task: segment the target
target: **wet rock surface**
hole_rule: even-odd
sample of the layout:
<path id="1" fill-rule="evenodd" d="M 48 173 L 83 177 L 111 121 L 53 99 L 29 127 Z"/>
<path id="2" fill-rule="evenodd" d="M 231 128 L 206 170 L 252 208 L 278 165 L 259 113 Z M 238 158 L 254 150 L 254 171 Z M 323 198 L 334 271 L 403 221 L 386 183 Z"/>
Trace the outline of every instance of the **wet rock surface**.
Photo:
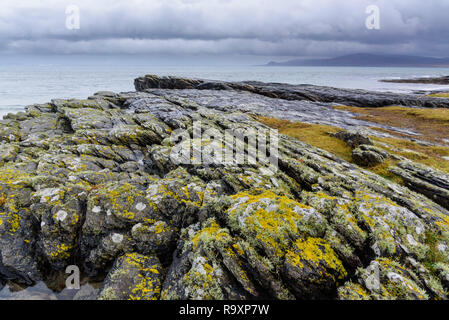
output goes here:
<path id="1" fill-rule="evenodd" d="M 415 299 L 446 298 L 449 287 L 449 213 L 447 209 L 447 177 L 399 165 L 412 178 L 417 177 L 441 191 L 438 199 L 414 181 L 409 188 L 394 183 L 325 151 L 286 136 L 279 136 L 278 170 L 272 170 L 259 160 L 250 158 L 245 162 L 196 162 L 192 154 L 184 155 L 184 162 L 173 156 L 179 146 L 179 134 L 188 137 L 187 144 L 202 151 L 203 160 L 211 158 L 210 148 L 218 152 L 226 146 L 211 139 L 198 140 L 197 133 L 268 129 L 252 115 L 262 112 L 291 112 L 295 118 L 308 108 L 317 119 L 321 110 L 335 110 L 321 103 L 267 97 L 273 85 L 266 85 L 267 93 L 229 90 L 233 84 L 149 77 L 137 81 L 137 88 L 158 87 L 145 92 L 115 93 L 101 92 L 85 100 L 54 100 L 47 104 L 30 106 L 24 114 L 6 116 L 0 123 L 1 154 L 5 155 L 0 166 L 0 279 L 28 286 L 47 279 L 51 273 L 63 271 L 67 265 L 77 265 L 90 277 L 107 277 L 100 290 L 80 293 L 79 298 L 124 299 Z M 242 144 L 247 146 L 249 141 L 237 134 Z M 372 146 L 359 145 L 369 151 Z"/>
<path id="2" fill-rule="evenodd" d="M 246 91 L 273 98 L 289 100 L 301 100 L 317 102 L 334 103 L 362 107 L 379 107 L 395 105 L 422 107 L 428 107 L 432 108 L 436 107 L 445 108 L 449 107 L 449 101 L 441 101 L 441 99 L 412 94 L 401 94 L 386 92 L 373 92 L 364 90 L 346 89 L 318 86 L 305 84 L 295 85 L 275 83 L 265 83 L 252 81 L 238 82 L 224 82 L 195 79 L 187 79 L 172 77 L 168 77 L 160 78 L 156 76 L 149 75 L 136 79 L 135 84 L 136 90 L 141 91 L 148 89 L 158 88 L 165 89 L 196 89 L 233 90 Z"/>

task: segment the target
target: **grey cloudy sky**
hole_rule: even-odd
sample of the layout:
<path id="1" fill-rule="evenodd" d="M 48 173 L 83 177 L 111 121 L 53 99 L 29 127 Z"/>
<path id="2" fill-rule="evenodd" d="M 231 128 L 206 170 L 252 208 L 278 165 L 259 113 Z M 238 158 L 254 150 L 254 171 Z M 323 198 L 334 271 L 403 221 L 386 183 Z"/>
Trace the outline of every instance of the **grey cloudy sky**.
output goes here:
<path id="1" fill-rule="evenodd" d="M 285 58 L 296 57 L 324 57 L 359 52 L 410 54 L 445 57 L 449 55 L 449 0 L 231 0 L 70 0 L 0 0 L 0 53 L 7 54 L 146 54 L 163 55 L 167 54 L 196 55 L 237 55 Z M 65 8 L 72 3 L 80 8 L 80 30 L 69 30 L 65 27 L 66 19 Z M 367 15 L 365 11 L 368 5 L 378 5 L 380 9 L 380 30 L 369 30 L 364 26 Z"/>

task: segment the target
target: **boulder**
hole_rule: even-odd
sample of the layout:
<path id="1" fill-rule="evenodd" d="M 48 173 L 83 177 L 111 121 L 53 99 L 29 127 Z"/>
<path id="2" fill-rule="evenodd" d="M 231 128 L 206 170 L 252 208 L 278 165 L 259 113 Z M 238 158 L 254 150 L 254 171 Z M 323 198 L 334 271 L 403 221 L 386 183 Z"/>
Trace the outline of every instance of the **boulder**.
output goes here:
<path id="1" fill-rule="evenodd" d="M 348 131 L 342 131 L 335 134 L 333 134 L 333 136 L 345 142 L 349 146 L 353 149 L 357 148 L 361 145 L 373 145 L 372 141 L 369 137 L 367 133 L 360 130 L 350 130 Z"/>
<path id="2" fill-rule="evenodd" d="M 355 163 L 364 167 L 372 167 L 382 163 L 384 161 L 389 158 L 389 153 L 377 147 L 366 145 L 361 145 L 352 151 L 352 156 Z"/>

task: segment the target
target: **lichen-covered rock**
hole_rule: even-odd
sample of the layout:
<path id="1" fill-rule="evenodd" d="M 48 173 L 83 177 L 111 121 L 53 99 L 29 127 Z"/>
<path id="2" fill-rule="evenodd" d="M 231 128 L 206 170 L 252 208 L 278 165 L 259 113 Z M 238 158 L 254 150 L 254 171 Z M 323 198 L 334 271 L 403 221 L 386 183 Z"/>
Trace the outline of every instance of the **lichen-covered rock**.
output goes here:
<path id="1" fill-rule="evenodd" d="M 359 165 L 365 167 L 372 167 L 376 165 L 380 164 L 388 158 L 389 154 L 379 148 L 373 146 L 365 145 L 361 145 L 352 151 L 352 156 L 355 162 Z"/>
<path id="2" fill-rule="evenodd" d="M 163 286 L 162 299 L 246 299 L 251 297 L 264 295 L 255 286 L 243 265 L 242 256 L 245 254 L 240 244 L 236 243 L 227 229 L 222 229 L 213 218 L 204 222 L 204 228 L 199 230 L 200 224 L 193 225 L 183 232 L 183 240 L 178 247 L 174 262 L 169 269 Z M 224 268 L 222 265 L 221 259 L 223 259 Z"/>
<path id="3" fill-rule="evenodd" d="M 3 279 L 12 280 L 29 285 L 42 279 L 39 270 L 39 258 L 36 253 L 36 226 L 37 222 L 30 209 L 30 199 L 32 190 L 30 186 L 30 177 L 20 171 L 3 167 L 0 170 L 0 273 L 3 277 Z"/>
<path id="4" fill-rule="evenodd" d="M 101 92 L 85 100 L 54 100 L 48 104 L 28 106 L 26 112 L 6 116 L 0 123 L 0 284 L 9 281 L 31 285 L 65 269 L 67 265 L 77 264 L 88 276 L 107 277 L 98 298 L 108 299 L 446 299 L 449 288 L 449 214 L 447 203 L 447 178 L 445 174 L 393 157 L 361 137 L 353 137 L 354 157 L 363 166 L 378 164 L 388 158 L 400 161 L 392 170 L 404 179 L 405 187 L 295 139 L 279 135 L 277 167 L 271 169 L 260 155 L 249 154 L 240 164 L 235 158 L 225 162 L 215 161 L 213 157 L 224 152 L 231 142 L 197 137 L 211 129 L 218 135 L 228 132 L 241 133 L 246 129 L 267 130 L 252 114 L 282 113 L 289 118 L 319 123 L 334 121 L 345 130 L 358 125 L 369 127 L 372 123 L 360 121 L 347 122 L 343 111 L 321 102 L 318 89 L 242 83 L 215 83 L 186 79 L 147 77 L 136 81 L 139 90 L 156 87 L 143 92 L 115 93 Z M 359 98 L 359 92 L 337 92 L 336 100 Z M 191 150 L 178 159 L 180 131 L 185 139 L 181 146 Z M 235 142 L 247 147 L 249 139 L 237 134 Z M 373 104 L 377 105 L 397 98 L 381 96 Z M 434 100 L 408 100 L 433 104 Z"/>
<path id="5" fill-rule="evenodd" d="M 373 299 L 377 299 L 422 300 L 429 298 L 424 289 L 420 286 L 418 278 L 412 271 L 408 270 L 396 262 L 388 259 L 379 259 L 374 261 L 365 269 L 359 271 L 361 282 L 363 289 L 357 286 L 351 286 L 351 295 L 358 291 L 363 298 L 369 297 Z M 344 290 L 341 290 L 342 297 L 344 298 Z"/>
<path id="6" fill-rule="evenodd" d="M 161 284 L 163 276 L 163 269 L 157 257 L 151 256 L 146 256 L 134 253 L 130 253 L 118 258 L 108 275 L 102 288 L 99 294 L 99 300 L 158 300 L 161 290 Z"/>
<path id="7" fill-rule="evenodd" d="M 7 144 L 4 144 L 0 145 L 0 165 L 6 162 L 14 161 L 16 157 L 20 150 L 18 146 L 16 145 Z"/>
<path id="8" fill-rule="evenodd" d="M 40 248 L 46 260 L 57 270 L 61 270 L 65 268 L 72 257 L 78 243 L 78 232 L 82 225 L 84 218 L 84 210 L 87 196 L 87 192 L 85 186 L 75 185 L 70 186 L 62 186 L 54 188 L 46 188 L 42 187 L 31 195 L 32 204 L 30 208 L 35 218 L 38 222 L 39 238 Z"/>
<path id="9" fill-rule="evenodd" d="M 390 170 L 399 176 L 404 180 L 406 185 L 411 189 L 426 195 L 431 199 L 440 204 L 447 209 L 449 209 L 449 175 L 430 167 L 408 161 L 402 161 L 395 167 Z"/>

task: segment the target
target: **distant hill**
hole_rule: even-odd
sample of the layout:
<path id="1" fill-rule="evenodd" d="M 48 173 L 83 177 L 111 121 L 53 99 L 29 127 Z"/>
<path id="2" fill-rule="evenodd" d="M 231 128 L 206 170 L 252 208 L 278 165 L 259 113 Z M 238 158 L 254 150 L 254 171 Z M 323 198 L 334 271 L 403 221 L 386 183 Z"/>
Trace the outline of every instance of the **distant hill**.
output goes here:
<path id="1" fill-rule="evenodd" d="M 303 59 L 297 59 L 284 62 L 270 62 L 265 66 L 343 66 L 366 67 L 449 67 L 449 58 L 438 58 L 402 55 L 380 55 L 360 53 L 358 54 L 354 54 L 328 59 L 315 59 L 311 60 Z"/>

